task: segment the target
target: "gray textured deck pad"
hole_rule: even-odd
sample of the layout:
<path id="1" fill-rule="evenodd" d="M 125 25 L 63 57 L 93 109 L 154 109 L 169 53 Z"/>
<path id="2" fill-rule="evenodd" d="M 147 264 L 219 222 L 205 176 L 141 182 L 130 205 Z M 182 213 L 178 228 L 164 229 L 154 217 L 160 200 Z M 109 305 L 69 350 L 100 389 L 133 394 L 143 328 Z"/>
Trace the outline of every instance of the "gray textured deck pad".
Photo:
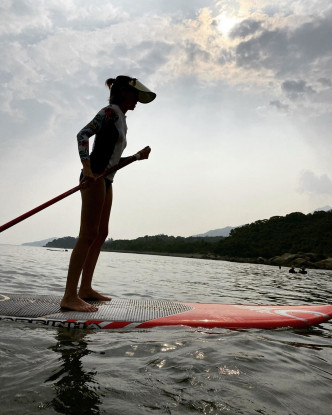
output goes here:
<path id="1" fill-rule="evenodd" d="M 65 311 L 60 308 L 61 296 L 33 296 L 14 294 L 0 294 L 0 315 L 4 316 L 41 318 L 50 317 L 59 319 L 88 320 L 119 321 L 142 322 L 181 313 L 192 310 L 193 308 L 184 304 L 170 301 L 146 300 L 122 299 L 113 299 L 109 302 L 87 301 L 99 308 L 97 312 L 90 313 L 70 311 Z"/>

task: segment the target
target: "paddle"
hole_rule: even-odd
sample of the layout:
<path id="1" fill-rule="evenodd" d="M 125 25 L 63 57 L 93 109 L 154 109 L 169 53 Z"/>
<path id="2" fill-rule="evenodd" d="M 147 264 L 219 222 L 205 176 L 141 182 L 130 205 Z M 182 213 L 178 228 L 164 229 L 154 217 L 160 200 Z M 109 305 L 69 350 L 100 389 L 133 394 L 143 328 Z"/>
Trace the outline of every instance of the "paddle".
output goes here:
<path id="1" fill-rule="evenodd" d="M 16 218 L 1 226 L 0 227 L 0 233 L 22 221 L 31 216 L 63 199 L 81 189 L 81 184 L 65 192 L 50 200 L 35 208 Z M 136 154 L 121 161 L 116 165 L 107 170 L 98 176 L 96 178 L 101 178 L 122 168 L 128 165 L 137 160 Z"/>

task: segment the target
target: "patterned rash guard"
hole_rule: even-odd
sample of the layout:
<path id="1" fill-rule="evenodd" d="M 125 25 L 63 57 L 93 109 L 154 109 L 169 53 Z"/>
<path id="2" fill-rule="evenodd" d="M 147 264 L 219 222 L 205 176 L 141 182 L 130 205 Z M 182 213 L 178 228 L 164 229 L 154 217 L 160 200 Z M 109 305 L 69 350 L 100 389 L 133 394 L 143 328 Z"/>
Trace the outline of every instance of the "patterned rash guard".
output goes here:
<path id="1" fill-rule="evenodd" d="M 81 161 L 90 159 L 91 168 L 93 173 L 98 174 L 102 173 L 119 162 L 122 154 L 127 144 L 126 138 L 127 130 L 126 117 L 117 105 L 112 104 L 99 111 L 92 121 L 88 124 L 79 132 L 77 136 L 79 153 Z M 95 138 L 91 154 L 89 154 L 89 138 L 95 134 Z M 105 177 L 112 182 L 114 177 L 115 173 L 111 173 Z"/>

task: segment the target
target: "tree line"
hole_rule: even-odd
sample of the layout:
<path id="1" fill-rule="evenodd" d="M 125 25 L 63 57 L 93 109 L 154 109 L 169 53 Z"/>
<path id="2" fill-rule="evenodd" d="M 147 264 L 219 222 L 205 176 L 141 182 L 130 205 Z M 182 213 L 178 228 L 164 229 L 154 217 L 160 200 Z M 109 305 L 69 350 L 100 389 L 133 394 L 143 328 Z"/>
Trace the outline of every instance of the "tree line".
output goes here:
<path id="1" fill-rule="evenodd" d="M 274 216 L 269 219 L 261 220 L 233 229 L 228 237 L 187 237 L 160 235 L 140 237 L 132 240 L 107 240 L 103 246 L 103 251 L 112 251 L 131 252 L 193 255 L 197 254 L 236 258 L 256 258 L 260 257 L 269 258 L 287 253 L 309 252 L 325 256 L 332 256 L 332 210 L 326 212 L 320 211 L 305 215 L 299 212 L 291 213 L 285 216 Z M 77 238 L 65 237 L 50 242 L 45 246 L 59 248 L 73 248 Z"/>

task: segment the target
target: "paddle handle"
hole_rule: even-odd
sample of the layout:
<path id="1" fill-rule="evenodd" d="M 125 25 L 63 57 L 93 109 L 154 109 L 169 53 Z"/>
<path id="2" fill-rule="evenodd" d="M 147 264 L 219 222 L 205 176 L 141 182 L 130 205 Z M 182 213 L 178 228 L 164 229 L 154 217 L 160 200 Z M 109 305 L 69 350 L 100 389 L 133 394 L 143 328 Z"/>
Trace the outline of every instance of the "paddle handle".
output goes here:
<path id="1" fill-rule="evenodd" d="M 0 233 L 9 228 L 24 220 L 46 208 L 54 204 L 72 194 L 81 189 L 81 184 L 63 193 L 48 201 L 33 209 L 10 221 L 0 226 Z M 97 175 L 97 179 L 108 175 L 132 163 L 137 160 L 136 154 L 132 156 L 128 157 L 121 161 L 116 165 L 107 170 L 98 176 Z"/>

